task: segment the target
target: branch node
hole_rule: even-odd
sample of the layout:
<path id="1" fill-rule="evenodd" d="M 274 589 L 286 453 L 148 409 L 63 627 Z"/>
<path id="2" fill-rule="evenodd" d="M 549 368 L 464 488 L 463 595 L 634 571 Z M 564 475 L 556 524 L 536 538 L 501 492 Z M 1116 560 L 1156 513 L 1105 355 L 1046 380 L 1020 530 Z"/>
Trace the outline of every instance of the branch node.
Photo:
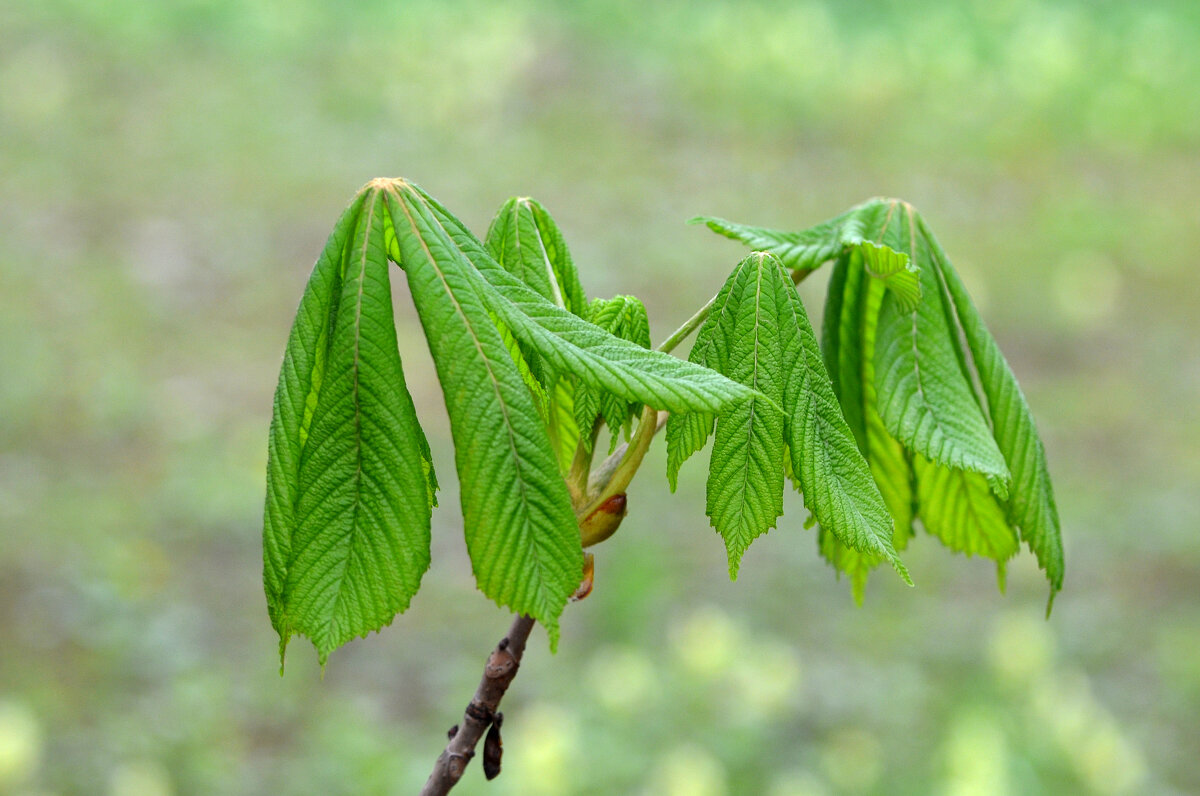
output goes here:
<path id="1" fill-rule="evenodd" d="M 474 750 L 466 750 L 468 751 L 452 753 L 448 757 L 446 765 L 447 773 L 453 782 L 461 778 L 470 760 L 475 754 Z"/>
<path id="2" fill-rule="evenodd" d="M 466 717 L 479 722 L 486 727 L 492 723 L 494 715 L 493 711 L 486 706 L 473 701 L 467 706 L 464 712 Z"/>
<path id="3" fill-rule="evenodd" d="M 495 680 L 503 678 L 514 672 L 518 665 L 517 661 L 509 651 L 498 647 L 490 655 L 485 667 L 485 675 L 488 679 Z"/>

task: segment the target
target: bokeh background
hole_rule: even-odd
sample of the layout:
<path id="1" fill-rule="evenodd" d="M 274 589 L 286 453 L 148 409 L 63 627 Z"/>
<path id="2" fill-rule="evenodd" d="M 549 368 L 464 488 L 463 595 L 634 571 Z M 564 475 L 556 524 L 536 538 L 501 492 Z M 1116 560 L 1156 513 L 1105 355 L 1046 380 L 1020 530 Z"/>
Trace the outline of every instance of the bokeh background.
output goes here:
<path id="1" fill-rule="evenodd" d="M 386 630 L 334 654 L 323 679 L 306 642 L 293 643 L 282 679 L 259 580 L 266 430 L 281 352 L 304 281 L 331 225 L 360 184 L 379 175 L 414 178 L 479 231 L 508 195 L 535 195 L 559 218 L 591 295 L 633 292 L 645 298 L 659 340 L 719 287 L 741 248 L 682 221 L 699 212 L 785 229 L 810 226 L 874 194 L 901 196 L 922 209 L 969 284 L 1023 384 L 1046 441 L 1067 539 L 1067 584 L 1047 622 L 1045 584 L 1028 553 L 1013 563 L 1005 596 L 986 562 L 951 555 L 926 536 L 905 556 L 918 588 L 880 571 L 861 610 L 821 560 L 795 495 L 780 528 L 753 545 L 734 584 L 703 513 L 703 458 L 686 466 L 679 494 L 668 496 L 660 441 L 630 494 L 631 518 L 598 552 L 597 591 L 564 615 L 562 649 L 552 657 L 539 629 L 507 703 L 505 774 L 489 785 L 474 765 L 457 792 L 465 794 L 1179 794 L 1200 792 L 1200 363 L 1196 343 L 1200 294 L 1200 5 L 1189 0 L 905 2 L 360 2 L 193 0 L 0 0 L 0 794 L 392 794 L 418 789 L 508 618 L 474 589 L 461 538 L 452 456 L 440 391 L 402 284 L 395 285 L 402 354 L 443 482 L 432 569 L 411 609 Z M 820 316 L 825 273 L 802 286 L 811 313 Z"/>

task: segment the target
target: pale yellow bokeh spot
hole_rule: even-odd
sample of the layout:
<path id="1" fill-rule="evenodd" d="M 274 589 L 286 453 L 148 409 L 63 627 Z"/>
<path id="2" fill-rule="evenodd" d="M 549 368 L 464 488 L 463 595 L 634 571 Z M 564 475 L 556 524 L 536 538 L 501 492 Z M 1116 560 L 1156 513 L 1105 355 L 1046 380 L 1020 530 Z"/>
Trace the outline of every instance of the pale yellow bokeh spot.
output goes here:
<path id="1" fill-rule="evenodd" d="M 1027 685 L 1037 676 L 1049 669 L 1055 656 L 1055 639 L 1047 622 L 1038 615 L 1026 612 L 1013 612 L 1002 615 L 994 624 L 989 638 L 988 653 L 990 665 L 1002 681 L 1013 686 Z"/>
<path id="2" fill-rule="evenodd" d="M 174 790 L 170 774 L 162 763 L 152 760 L 137 760 L 120 763 L 109 775 L 108 796 L 172 796 Z"/>
<path id="3" fill-rule="evenodd" d="M 944 792 L 947 796 L 1003 796 L 1013 792 L 1008 777 L 1008 756 L 1006 739 L 1001 727 L 984 711 L 970 711 L 956 716 L 947 733 L 944 748 L 947 770 L 947 779 Z"/>
<path id="4" fill-rule="evenodd" d="M 36 716 L 32 710 L 23 704 L 14 701 L 0 700 L 0 792 L 5 792 L 9 789 L 28 781 L 38 769 L 42 752 L 42 733 Z"/>
<path id="5" fill-rule="evenodd" d="M 833 733 L 822 749 L 820 757 L 824 773 L 838 791 L 858 792 L 868 790 L 878 782 L 883 770 L 882 750 L 879 740 L 869 732 L 855 727 Z"/>
<path id="6" fill-rule="evenodd" d="M 742 632 L 726 613 L 717 608 L 709 606 L 700 609 L 670 631 L 670 643 L 673 652 L 685 672 L 701 679 L 713 679 L 724 676 L 737 656 L 744 641 Z"/>
<path id="7" fill-rule="evenodd" d="M 830 796 L 831 791 L 819 777 L 808 771 L 799 770 L 784 773 L 773 780 L 765 796 Z"/>
<path id="8" fill-rule="evenodd" d="M 635 648 L 610 646 L 600 650 L 589 662 L 586 677 L 591 693 L 598 703 L 611 712 L 620 713 L 630 713 L 643 712 L 654 709 L 662 690 L 659 675 L 649 657 Z"/>
<path id="9" fill-rule="evenodd" d="M 571 792 L 577 767 L 579 747 L 579 731 L 578 724 L 572 713 L 556 705 L 538 704 L 529 707 L 504 724 L 504 765 L 511 765 L 512 782 L 521 782 L 524 792 L 530 794 L 560 794 Z"/>
<path id="10" fill-rule="evenodd" d="M 796 696 L 801 684 L 801 670 L 795 650 L 783 643 L 774 641 L 750 643 L 743 656 L 739 657 L 733 665 L 731 675 L 732 693 L 736 701 L 734 708 L 743 714 L 745 720 L 755 722 L 772 718 L 786 712 L 796 704 Z"/>
<path id="11" fill-rule="evenodd" d="M 702 748 L 692 745 L 685 745 L 673 749 L 661 759 L 651 776 L 651 780 L 645 793 L 654 796 L 722 796 L 730 792 L 725 771 L 721 762 Z"/>

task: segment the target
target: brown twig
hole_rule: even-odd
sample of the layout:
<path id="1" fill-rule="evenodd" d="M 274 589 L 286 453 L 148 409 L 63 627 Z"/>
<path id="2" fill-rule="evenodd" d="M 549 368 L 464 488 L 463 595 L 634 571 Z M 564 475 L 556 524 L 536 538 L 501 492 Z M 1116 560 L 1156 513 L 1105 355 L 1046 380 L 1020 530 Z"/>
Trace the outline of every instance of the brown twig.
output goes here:
<path id="1" fill-rule="evenodd" d="M 421 792 L 421 796 L 440 796 L 449 792 L 460 779 L 475 752 L 475 748 L 496 717 L 499 704 L 517 672 L 527 640 L 535 621 L 530 616 L 516 616 L 513 621 L 507 636 L 501 640 L 489 656 L 480 682 L 475 694 L 465 711 L 462 721 L 450 732 L 450 740 L 436 762 L 430 776 Z"/>

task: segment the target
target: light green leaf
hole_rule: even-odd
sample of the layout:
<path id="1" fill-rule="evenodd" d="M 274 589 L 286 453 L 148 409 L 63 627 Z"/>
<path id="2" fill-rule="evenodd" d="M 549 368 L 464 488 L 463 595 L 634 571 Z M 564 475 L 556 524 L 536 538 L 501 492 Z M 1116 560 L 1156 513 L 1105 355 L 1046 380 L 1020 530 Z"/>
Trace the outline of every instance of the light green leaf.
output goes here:
<path id="1" fill-rule="evenodd" d="M 650 337 L 647 313 L 641 301 L 635 297 L 618 295 L 610 299 L 593 299 L 585 316 L 587 320 L 619 338 L 635 343 L 644 348 L 650 349 Z M 615 447 L 622 431 L 627 435 L 632 419 L 641 413 L 641 404 L 626 400 L 619 396 L 584 385 L 577 390 L 575 404 L 577 425 L 581 428 L 591 429 L 598 415 L 603 417 L 612 435 L 611 447 Z M 590 442 L 590 436 L 585 439 L 585 443 Z"/>
<path id="2" fill-rule="evenodd" d="M 874 553 L 857 550 L 844 544 L 827 528 L 820 526 L 818 530 L 818 548 L 822 557 L 826 559 L 838 574 L 839 578 L 842 573 L 846 574 L 850 580 L 853 598 L 860 607 L 864 601 L 866 584 L 870 572 L 882 563 L 884 557 Z"/>
<path id="3" fill-rule="evenodd" d="M 713 331 L 704 348 L 693 347 L 693 361 L 710 366 L 721 365 L 723 373 L 762 394 L 775 405 L 757 397 L 719 414 L 707 485 L 706 513 L 726 544 L 731 578 L 736 578 L 742 555 L 755 538 L 773 528 L 782 512 L 784 437 L 784 418 L 775 407 L 783 404 L 783 375 L 785 370 L 780 343 L 780 292 L 795 290 L 775 258 L 756 252 L 742 261 L 727 280 L 728 291 L 720 312 L 709 316 Z"/>
<path id="4" fill-rule="evenodd" d="M 537 619 L 547 627 L 553 648 L 558 638 L 558 616 L 582 578 L 583 554 L 574 512 L 545 427 L 518 370 L 490 316 L 491 307 L 482 294 L 485 283 L 448 238 L 422 195 L 404 181 L 391 181 L 382 189 L 396 234 L 399 262 L 403 265 L 445 395 L 459 476 L 466 542 L 479 588 L 497 603 Z M 510 317 L 501 319 L 511 329 Z"/>
<path id="5" fill-rule="evenodd" d="M 843 546 L 888 560 L 907 583 L 911 581 L 893 546 L 893 523 L 868 466 L 842 413 L 812 328 L 797 292 L 794 288 L 787 290 L 780 310 L 784 361 L 788 367 L 784 389 L 785 437 L 792 455 L 792 469 L 797 476 L 807 506 L 821 526 L 832 533 Z"/>
<path id="6" fill-rule="evenodd" d="M 548 422 L 548 429 L 556 451 L 561 471 L 564 475 L 569 471 L 574 458 L 576 449 L 581 439 L 580 429 L 575 418 L 575 392 L 574 377 L 566 375 L 555 379 L 550 392 L 550 412 Z"/>
<path id="7" fill-rule="evenodd" d="M 887 432 L 878 413 L 874 369 L 876 323 L 885 288 L 883 281 L 867 278 L 862 263 L 862 251 L 852 246 L 838 259 L 828 289 L 821 346 L 832 377 L 833 384 L 847 422 L 855 434 L 859 449 L 866 459 L 884 502 L 895 523 L 893 543 L 897 550 L 904 549 L 911 537 L 915 508 L 915 487 L 908 453 Z M 882 562 L 881 556 L 861 553 L 845 547 L 832 534 L 822 531 L 819 541 L 820 552 L 836 569 L 849 575 L 855 599 L 861 604 L 869 571 Z"/>
<path id="8" fill-rule="evenodd" d="M 922 222 L 921 227 L 929 243 L 933 261 L 949 292 L 979 376 L 996 440 L 1012 475 L 1012 482 L 1008 504 L 1008 520 L 1019 527 L 1021 537 L 1035 554 L 1051 585 L 1051 601 L 1063 583 L 1064 561 L 1058 515 L 1043 446 L 1031 412 L 1010 367 L 974 306 L 964 286 L 933 235 Z"/>
<path id="9" fill-rule="evenodd" d="M 951 549 L 969 555 L 978 554 L 1002 562 L 1013 556 L 1018 550 L 1017 536 L 1009 526 L 1003 508 L 991 492 L 985 477 L 977 473 L 952 469 L 934 464 L 918 454 L 913 461 L 921 519 L 926 529 Z"/>
<path id="10" fill-rule="evenodd" d="M 779 257 L 785 267 L 792 270 L 811 270 L 836 257 L 848 246 L 856 244 L 867 238 L 870 230 L 879 226 L 888 209 L 888 201 L 876 197 L 826 222 L 799 232 L 789 232 L 740 224 L 714 217 L 698 217 L 691 219 L 688 223 L 703 223 L 713 231 L 726 237 L 741 241 L 753 249 L 772 253 Z"/>
<path id="11" fill-rule="evenodd" d="M 378 194 L 361 193 L 336 226 L 306 288 L 288 344 L 275 401 L 268 469 L 268 496 L 264 529 L 264 579 L 272 622 L 281 637 L 281 652 L 293 633 L 310 637 L 323 664 L 334 648 L 385 625 L 407 607 L 429 563 L 430 515 L 436 488 L 429 451 L 404 380 L 395 336 L 384 238 L 385 210 Z"/>
<path id="12" fill-rule="evenodd" d="M 867 241 L 856 244 L 862 258 L 862 263 L 868 275 L 877 279 L 881 279 L 894 296 L 899 309 L 904 312 L 912 312 L 916 309 L 921 297 L 919 270 L 910 260 L 908 255 L 895 251 L 887 246 Z"/>
<path id="13" fill-rule="evenodd" d="M 895 523 L 893 540 L 897 549 L 905 549 L 912 535 L 917 501 L 911 457 L 901 444 L 889 434 L 878 411 L 878 398 L 876 385 L 874 356 L 879 309 L 884 297 L 884 287 L 874 280 L 869 280 L 865 287 L 861 317 L 861 356 L 860 361 L 862 413 L 865 427 L 865 445 L 863 451 L 885 503 Z"/>
<path id="14" fill-rule="evenodd" d="M 500 265 L 545 298 L 581 317 L 585 317 L 587 306 L 583 289 L 561 232 L 551 216 L 539 202 L 527 197 L 515 197 L 509 199 L 500 209 L 491 224 L 486 237 L 486 249 Z"/>
<path id="15" fill-rule="evenodd" d="M 924 237 L 916 233 L 916 220 L 910 206 L 900 203 L 890 224 L 882 231 L 883 242 L 891 248 L 908 252 L 909 259 L 920 267 L 921 299 L 915 311 L 905 312 L 893 293 L 884 297 L 879 312 L 875 364 L 880 402 L 879 412 L 889 433 L 911 450 L 949 468 L 978 472 L 991 477 L 1001 490 L 1009 481 L 1009 471 L 988 427 L 969 379 L 960 364 L 956 347 L 957 330 L 948 325 L 944 295 Z"/>

